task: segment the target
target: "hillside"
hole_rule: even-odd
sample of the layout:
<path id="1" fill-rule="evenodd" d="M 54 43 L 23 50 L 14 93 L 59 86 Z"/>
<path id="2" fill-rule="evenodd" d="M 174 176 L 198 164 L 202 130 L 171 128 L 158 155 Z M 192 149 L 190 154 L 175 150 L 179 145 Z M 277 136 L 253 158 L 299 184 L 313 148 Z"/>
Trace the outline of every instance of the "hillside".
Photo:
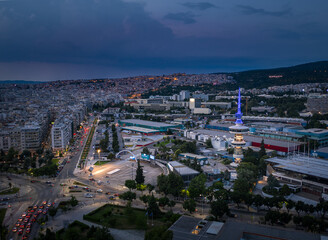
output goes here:
<path id="1" fill-rule="evenodd" d="M 305 83 L 328 82 L 328 61 L 319 61 L 321 62 L 316 62 L 298 65 L 290 67 L 286 67 L 271 69 L 253 70 L 235 73 L 231 74 L 237 82 L 237 85 L 248 89 L 251 88 L 265 88 L 270 86 L 279 85 L 283 85 Z"/>

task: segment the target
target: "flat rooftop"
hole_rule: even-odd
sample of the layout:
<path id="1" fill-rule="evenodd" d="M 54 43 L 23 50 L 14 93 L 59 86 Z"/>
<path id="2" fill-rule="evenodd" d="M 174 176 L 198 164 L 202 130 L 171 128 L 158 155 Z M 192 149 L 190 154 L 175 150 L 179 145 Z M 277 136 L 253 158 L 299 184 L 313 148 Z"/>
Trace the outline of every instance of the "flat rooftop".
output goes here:
<path id="1" fill-rule="evenodd" d="M 156 133 L 160 131 L 152 129 L 147 128 L 132 126 L 128 126 L 130 127 L 122 127 L 122 129 L 127 130 L 138 132 L 147 133 Z"/>
<path id="2" fill-rule="evenodd" d="M 250 135 L 246 132 L 244 135 L 244 140 L 247 142 L 252 142 L 261 143 L 262 139 L 264 139 L 264 143 L 270 145 L 282 147 L 288 147 L 289 145 L 290 151 L 298 146 L 300 146 L 300 144 L 296 142 L 286 141 L 279 140 L 275 139 L 269 139 L 265 137 L 259 136 Z M 227 138 L 234 138 L 234 134 L 229 133 L 231 132 L 216 130 L 202 129 L 198 129 L 196 130 L 192 130 L 192 132 L 201 133 L 199 134 L 204 134 L 215 137 L 215 136 L 219 136 L 221 137 L 225 136 Z"/>
<path id="3" fill-rule="evenodd" d="M 173 233 L 173 240 L 235 240 L 239 240 L 243 239 L 248 240 L 256 239 L 267 240 L 298 240 L 302 239 L 311 240 L 317 240 L 324 239 L 322 235 L 316 234 L 273 226 L 253 224 L 237 221 L 230 219 L 224 223 L 212 221 L 207 221 L 189 216 L 182 216 L 169 228 Z M 194 229 L 199 230 L 198 234 L 193 234 Z M 197 228 L 200 224 L 201 228 Z"/>
<path id="4" fill-rule="evenodd" d="M 320 134 L 328 134 L 328 130 L 326 129 L 314 128 L 310 128 L 312 129 L 301 130 L 297 131 L 301 133 L 305 133 Z"/>
<path id="5" fill-rule="evenodd" d="M 199 160 L 208 159 L 206 156 L 199 155 L 191 153 L 180 153 L 179 156 L 182 156 L 192 158 L 194 159 L 195 158 Z"/>
<path id="6" fill-rule="evenodd" d="M 127 119 L 125 120 L 120 120 L 120 122 L 125 123 L 136 124 L 140 125 L 144 125 L 152 127 L 173 127 L 177 125 L 170 124 L 159 122 L 149 121 L 137 119 Z"/>
<path id="7" fill-rule="evenodd" d="M 181 163 L 176 161 L 172 161 L 167 164 L 174 168 L 174 170 L 178 172 L 181 175 L 188 175 L 199 174 L 199 172 L 193 169 L 188 167 Z"/>
<path id="8" fill-rule="evenodd" d="M 188 216 L 182 216 L 169 228 L 173 233 L 173 240 L 201 240 L 205 239 L 210 240 L 214 240 L 216 236 L 211 234 L 207 233 L 208 228 L 211 226 L 212 222 L 205 221 L 199 218 L 192 217 Z M 194 234 L 192 233 L 195 229 L 199 230 L 198 234 Z M 196 228 L 199 224 L 203 226 L 201 229 L 196 229 Z M 203 222 L 205 224 L 200 224 Z"/>
<path id="9" fill-rule="evenodd" d="M 290 171 L 308 175 L 317 177 L 325 179 L 328 179 L 328 161 L 311 157 L 301 156 L 292 156 L 294 157 L 284 159 L 282 158 L 275 157 L 266 159 L 265 161 L 275 164 L 274 167 Z"/>
<path id="10" fill-rule="evenodd" d="M 249 240 L 253 239 L 270 240 L 274 239 L 277 240 L 298 240 L 302 239 L 311 240 L 319 240 L 321 239 L 319 234 L 308 233 L 303 231 L 297 231 L 292 229 L 288 229 L 280 227 L 264 225 L 255 224 L 251 224 L 238 221 L 239 222 L 232 220 L 228 220 L 223 226 L 217 237 L 214 239 L 219 240 L 239 240 L 244 239 Z"/>

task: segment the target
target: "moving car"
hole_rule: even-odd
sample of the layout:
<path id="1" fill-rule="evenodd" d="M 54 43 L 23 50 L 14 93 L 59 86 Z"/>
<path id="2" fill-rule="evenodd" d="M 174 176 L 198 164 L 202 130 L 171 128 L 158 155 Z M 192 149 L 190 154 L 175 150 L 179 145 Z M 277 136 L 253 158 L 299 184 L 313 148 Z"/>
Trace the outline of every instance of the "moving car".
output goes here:
<path id="1" fill-rule="evenodd" d="M 103 190 L 102 189 L 98 189 L 97 192 L 98 193 L 103 193 Z"/>
<path id="2" fill-rule="evenodd" d="M 14 233 L 17 232 L 18 228 L 17 230 L 17 227 L 15 227 L 12 229 L 12 233 L 13 231 Z"/>

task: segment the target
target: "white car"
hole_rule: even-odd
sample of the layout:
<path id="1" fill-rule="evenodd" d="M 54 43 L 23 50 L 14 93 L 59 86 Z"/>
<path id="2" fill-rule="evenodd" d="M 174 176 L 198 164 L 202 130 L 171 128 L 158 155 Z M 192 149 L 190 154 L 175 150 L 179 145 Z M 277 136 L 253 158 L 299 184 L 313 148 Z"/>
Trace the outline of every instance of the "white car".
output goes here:
<path id="1" fill-rule="evenodd" d="M 84 196 L 84 197 L 89 198 L 93 198 L 94 196 L 94 195 L 89 193 L 85 193 Z"/>
<path id="2" fill-rule="evenodd" d="M 103 193 L 103 190 L 102 189 L 98 189 L 97 192 L 98 193 Z"/>

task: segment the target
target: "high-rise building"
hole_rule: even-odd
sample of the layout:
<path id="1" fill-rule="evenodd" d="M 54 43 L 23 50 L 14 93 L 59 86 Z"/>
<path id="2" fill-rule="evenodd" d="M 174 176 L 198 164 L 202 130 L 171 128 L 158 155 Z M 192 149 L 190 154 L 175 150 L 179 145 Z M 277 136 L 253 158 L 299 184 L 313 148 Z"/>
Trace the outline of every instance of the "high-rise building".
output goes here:
<path id="1" fill-rule="evenodd" d="M 189 108 L 191 109 L 200 108 L 201 108 L 201 99 L 190 98 Z"/>
<path id="2" fill-rule="evenodd" d="M 188 90 L 184 90 L 180 92 L 181 99 L 182 101 L 190 98 L 190 91 Z"/>
<path id="3" fill-rule="evenodd" d="M 248 127 L 244 126 L 241 117 L 242 119 L 241 104 L 241 98 L 240 89 L 239 87 L 238 102 L 238 109 L 236 115 L 235 113 L 236 118 L 235 125 L 230 127 L 229 126 L 230 133 L 234 134 L 234 138 L 232 142 L 231 143 L 234 148 L 233 158 L 235 163 L 240 163 L 244 157 L 243 154 L 242 148 L 246 145 L 246 143 L 243 138 L 243 134 L 247 133 L 248 131 Z"/>
<path id="4" fill-rule="evenodd" d="M 21 129 L 21 149 L 24 150 L 36 150 L 40 148 L 41 144 L 41 135 L 40 126 L 28 125 L 22 128 Z"/>
<path id="5" fill-rule="evenodd" d="M 72 122 L 67 120 L 68 121 L 62 121 L 64 120 L 60 121 L 56 121 L 55 123 L 52 127 L 51 131 L 52 149 L 55 150 L 64 150 L 69 144 L 69 142 L 72 137 Z"/>

